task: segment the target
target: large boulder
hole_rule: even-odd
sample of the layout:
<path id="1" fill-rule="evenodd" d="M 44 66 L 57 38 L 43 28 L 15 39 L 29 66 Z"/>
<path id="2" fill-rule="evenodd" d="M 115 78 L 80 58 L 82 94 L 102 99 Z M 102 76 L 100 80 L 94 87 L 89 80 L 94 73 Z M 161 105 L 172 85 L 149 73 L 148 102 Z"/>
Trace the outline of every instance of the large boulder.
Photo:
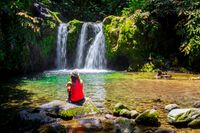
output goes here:
<path id="1" fill-rule="evenodd" d="M 167 119 L 170 124 L 183 126 L 187 125 L 187 124 L 195 119 L 199 116 L 200 116 L 200 109 L 192 108 L 188 108 L 190 109 L 175 109 L 169 112 L 169 115 L 168 113 Z"/>
<path id="2" fill-rule="evenodd" d="M 156 110 L 152 109 L 151 110 L 147 110 L 143 112 L 143 113 L 136 117 L 136 120 L 135 120 L 137 124 L 148 126 L 159 126 L 160 125 L 159 118 L 159 114 Z"/>

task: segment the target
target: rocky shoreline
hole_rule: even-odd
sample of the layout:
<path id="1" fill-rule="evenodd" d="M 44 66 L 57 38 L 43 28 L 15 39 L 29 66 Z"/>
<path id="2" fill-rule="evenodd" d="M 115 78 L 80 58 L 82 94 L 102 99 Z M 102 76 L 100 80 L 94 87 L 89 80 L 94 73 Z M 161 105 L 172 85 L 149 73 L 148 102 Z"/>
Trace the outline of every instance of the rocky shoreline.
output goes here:
<path id="1" fill-rule="evenodd" d="M 124 105 L 120 103 L 116 104 L 112 112 L 108 111 L 101 106 L 97 106 L 91 101 L 88 98 L 82 106 L 74 104 L 64 102 L 64 101 L 55 100 L 48 103 L 42 105 L 38 108 L 31 110 L 24 110 L 20 111 L 19 115 L 20 121 L 23 121 L 23 123 L 26 123 L 26 128 L 20 128 L 21 132 L 25 132 L 44 133 L 53 133 L 76 132 L 80 131 L 85 132 L 106 132 L 138 133 L 175 133 L 176 131 L 169 129 L 161 129 L 160 126 L 161 125 L 159 117 L 159 113 L 154 109 L 149 109 L 141 113 L 140 113 L 135 110 L 130 110 Z M 191 128 L 200 129 L 200 110 L 198 102 L 194 104 L 194 108 L 181 109 L 178 105 L 174 104 L 170 104 L 164 107 L 168 113 L 167 118 L 168 123 L 176 127 Z"/>

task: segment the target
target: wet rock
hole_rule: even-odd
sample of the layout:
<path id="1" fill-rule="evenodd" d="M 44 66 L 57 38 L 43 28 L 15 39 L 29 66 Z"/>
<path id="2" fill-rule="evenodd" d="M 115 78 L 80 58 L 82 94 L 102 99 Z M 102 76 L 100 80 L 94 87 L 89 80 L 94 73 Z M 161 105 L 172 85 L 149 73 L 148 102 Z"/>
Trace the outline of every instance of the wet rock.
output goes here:
<path id="1" fill-rule="evenodd" d="M 180 107 L 176 104 L 169 104 L 165 106 L 165 110 L 167 110 L 169 112 L 174 109 L 178 109 Z"/>
<path id="2" fill-rule="evenodd" d="M 192 128 L 196 128 L 200 129 L 200 118 L 199 118 L 197 119 L 196 119 L 192 121 L 188 124 L 188 127 Z"/>
<path id="3" fill-rule="evenodd" d="M 45 112 L 41 111 L 42 112 L 34 112 L 26 110 L 23 110 L 19 112 L 19 116 L 22 121 L 29 121 L 29 122 L 31 121 L 39 123 L 52 123 L 57 121 L 61 119 L 57 118 L 54 118 L 47 116 Z"/>
<path id="4" fill-rule="evenodd" d="M 120 113 L 122 109 L 129 109 L 121 103 L 117 103 L 114 108 L 113 112 L 114 116 L 119 116 Z"/>
<path id="5" fill-rule="evenodd" d="M 66 133 L 66 128 L 65 127 L 61 125 L 56 123 L 51 123 L 53 124 L 48 124 L 40 126 L 35 132 L 38 133 Z"/>
<path id="6" fill-rule="evenodd" d="M 74 117 L 85 115 L 91 114 L 95 114 L 99 112 L 100 112 L 99 109 L 90 102 L 86 102 L 83 106 L 79 106 L 65 110 L 61 110 L 58 112 L 58 116 L 62 118 L 63 119 L 69 120 L 73 118 Z"/>
<path id="7" fill-rule="evenodd" d="M 101 120 L 103 130 L 106 131 L 113 131 L 115 127 L 114 128 L 114 124 L 113 120 Z"/>
<path id="8" fill-rule="evenodd" d="M 85 119 L 80 119 L 79 121 L 81 126 L 85 128 L 84 129 L 91 131 L 98 131 L 102 129 L 102 127 L 101 123 L 99 119 L 91 118 L 87 118 Z"/>
<path id="9" fill-rule="evenodd" d="M 127 118 L 131 118 L 131 112 L 127 109 L 122 109 L 119 114 L 119 115 Z"/>
<path id="10" fill-rule="evenodd" d="M 159 118 L 159 114 L 156 110 L 152 109 L 151 110 L 147 110 L 138 116 L 137 116 L 135 121 L 136 121 L 137 124 L 148 126 L 159 126 L 160 125 Z"/>
<path id="11" fill-rule="evenodd" d="M 140 114 L 135 110 L 131 110 L 130 112 L 131 114 L 131 118 L 134 119 Z"/>
<path id="12" fill-rule="evenodd" d="M 187 126 L 188 123 L 192 121 L 199 116 L 200 116 L 200 109 L 192 108 L 188 109 L 175 109 L 169 112 L 167 118 L 168 122 L 171 124 L 179 126 Z"/>
<path id="13" fill-rule="evenodd" d="M 198 101 L 194 103 L 193 107 L 196 108 L 200 108 L 200 101 Z"/>
<path id="14" fill-rule="evenodd" d="M 153 133 L 153 131 L 151 130 L 147 130 L 149 131 L 145 131 L 144 133 Z"/>
<path id="15" fill-rule="evenodd" d="M 154 132 L 155 133 L 177 133 L 173 130 L 163 129 L 159 129 Z"/>
<path id="16" fill-rule="evenodd" d="M 105 117 L 107 119 L 108 119 L 112 120 L 116 118 L 115 116 L 114 118 L 114 116 L 110 114 L 106 114 Z"/>
<path id="17" fill-rule="evenodd" d="M 122 133 L 120 132 L 126 133 L 130 133 L 134 131 L 135 130 L 134 126 L 135 128 L 136 124 L 134 120 L 121 117 L 119 117 L 114 120 L 114 125 L 115 127 L 114 132 L 119 132 Z"/>

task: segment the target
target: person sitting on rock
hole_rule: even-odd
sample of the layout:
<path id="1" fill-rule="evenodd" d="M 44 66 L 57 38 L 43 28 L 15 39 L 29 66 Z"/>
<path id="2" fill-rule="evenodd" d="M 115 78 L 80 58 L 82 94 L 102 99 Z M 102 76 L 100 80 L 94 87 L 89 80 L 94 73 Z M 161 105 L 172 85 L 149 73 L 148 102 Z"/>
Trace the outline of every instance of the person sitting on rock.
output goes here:
<path id="1" fill-rule="evenodd" d="M 167 74 L 166 72 L 163 72 L 159 70 L 156 76 L 154 77 L 157 79 L 163 79 L 161 78 L 165 79 L 169 79 L 173 76 Z"/>
<path id="2" fill-rule="evenodd" d="M 68 93 L 68 102 L 75 103 L 84 103 L 85 99 L 84 94 L 84 89 L 83 82 L 80 78 L 79 74 L 77 70 L 72 70 L 72 72 L 70 74 L 70 78 L 71 78 L 69 82 L 66 85 L 66 86 Z"/>

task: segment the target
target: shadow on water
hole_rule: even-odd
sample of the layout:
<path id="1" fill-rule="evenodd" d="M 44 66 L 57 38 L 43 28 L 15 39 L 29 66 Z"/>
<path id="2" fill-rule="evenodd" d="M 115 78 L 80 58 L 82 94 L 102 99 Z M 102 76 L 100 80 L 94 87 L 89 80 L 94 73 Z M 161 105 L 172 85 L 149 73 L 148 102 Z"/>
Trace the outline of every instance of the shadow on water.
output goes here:
<path id="1" fill-rule="evenodd" d="M 23 84 L 25 84 L 20 80 L 13 80 L 2 83 L 0 83 L 0 132 L 2 133 L 6 132 L 8 133 L 17 132 L 19 124 L 20 124 L 17 118 L 17 115 L 20 110 L 24 108 L 30 108 L 31 103 L 27 101 L 29 101 L 29 99 L 33 94 L 25 90 L 21 90 L 16 87 Z"/>

